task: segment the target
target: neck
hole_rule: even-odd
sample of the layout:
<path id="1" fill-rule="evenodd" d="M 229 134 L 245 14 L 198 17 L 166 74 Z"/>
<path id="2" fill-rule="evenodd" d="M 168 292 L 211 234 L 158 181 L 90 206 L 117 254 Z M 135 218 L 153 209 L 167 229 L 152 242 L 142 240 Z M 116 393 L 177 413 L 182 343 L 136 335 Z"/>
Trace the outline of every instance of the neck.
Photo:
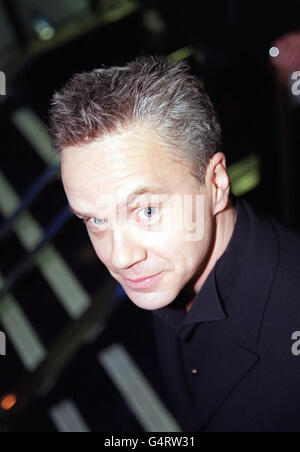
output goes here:
<path id="1" fill-rule="evenodd" d="M 237 218 L 237 214 L 236 207 L 233 206 L 230 198 L 227 208 L 216 216 L 216 226 L 215 241 L 213 245 L 212 251 L 208 259 L 204 270 L 201 275 L 197 280 L 193 288 L 194 298 L 186 305 L 186 312 L 190 312 L 189 311 L 197 294 L 200 290 L 208 276 L 214 267 L 219 258 L 220 258 L 226 249 L 232 236 Z"/>

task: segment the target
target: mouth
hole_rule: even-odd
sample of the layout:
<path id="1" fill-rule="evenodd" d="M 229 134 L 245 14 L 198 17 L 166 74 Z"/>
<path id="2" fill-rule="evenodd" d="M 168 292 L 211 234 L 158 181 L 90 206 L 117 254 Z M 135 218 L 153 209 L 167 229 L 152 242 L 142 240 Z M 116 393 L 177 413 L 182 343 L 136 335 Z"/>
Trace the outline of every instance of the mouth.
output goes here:
<path id="1" fill-rule="evenodd" d="M 135 280 L 132 280 L 124 278 L 124 280 L 128 286 L 129 286 L 136 289 L 149 287 L 153 285 L 161 276 L 164 273 L 162 272 L 159 273 L 152 276 L 149 276 Z"/>

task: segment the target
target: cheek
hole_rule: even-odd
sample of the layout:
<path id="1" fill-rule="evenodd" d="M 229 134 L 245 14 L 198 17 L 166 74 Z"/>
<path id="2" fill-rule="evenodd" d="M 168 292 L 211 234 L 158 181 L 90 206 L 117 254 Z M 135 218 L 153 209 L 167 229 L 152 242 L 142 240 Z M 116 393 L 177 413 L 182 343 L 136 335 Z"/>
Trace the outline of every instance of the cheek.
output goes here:
<path id="1" fill-rule="evenodd" d="M 157 240 L 156 245 L 153 249 L 167 260 L 171 262 L 173 267 L 179 271 L 186 270 L 189 266 L 192 257 L 195 251 L 194 252 L 195 245 L 185 240 L 185 233 L 182 231 L 178 231 L 173 233 L 163 234 L 160 238 L 160 240 Z"/>
<path id="2" fill-rule="evenodd" d="M 178 256 L 185 267 L 186 271 L 192 271 L 200 265 L 205 261 L 213 246 L 213 236 L 212 225 L 209 220 L 204 222 L 203 227 L 201 227 L 201 232 L 203 228 L 203 233 L 199 234 L 200 239 L 186 240 L 186 234 L 181 234 L 180 237 L 174 238 L 178 252 Z"/>

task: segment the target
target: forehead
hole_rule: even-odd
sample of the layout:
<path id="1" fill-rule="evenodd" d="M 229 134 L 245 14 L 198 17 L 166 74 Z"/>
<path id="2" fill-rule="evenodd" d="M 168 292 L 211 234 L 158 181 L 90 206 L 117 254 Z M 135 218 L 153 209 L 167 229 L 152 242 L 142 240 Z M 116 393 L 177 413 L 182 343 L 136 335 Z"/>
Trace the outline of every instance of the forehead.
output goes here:
<path id="1" fill-rule="evenodd" d="M 87 209 L 99 204 L 102 198 L 113 195 L 119 200 L 130 194 L 142 186 L 156 186 L 163 193 L 173 193 L 180 190 L 182 186 L 189 178 L 189 171 L 187 166 L 182 162 L 175 161 L 170 152 L 164 148 L 156 133 L 148 129 L 136 128 L 117 134 L 110 135 L 86 145 L 64 149 L 62 155 L 62 176 L 65 189 L 71 205 Z"/>
<path id="2" fill-rule="evenodd" d="M 83 146 L 75 146 L 64 149 L 62 153 L 62 174 L 64 181 L 68 184 L 74 184 L 74 179 L 78 179 L 88 178 L 90 182 L 101 181 L 106 184 L 114 183 L 125 179 L 142 178 L 144 184 L 147 178 L 151 178 L 156 177 L 167 183 L 170 177 L 170 170 L 180 173 L 184 170 L 185 164 L 182 162 L 176 162 L 172 154 L 164 147 L 157 134 L 151 130 L 137 127 L 117 134 L 108 135 Z M 137 181 L 140 185 L 141 180 Z"/>

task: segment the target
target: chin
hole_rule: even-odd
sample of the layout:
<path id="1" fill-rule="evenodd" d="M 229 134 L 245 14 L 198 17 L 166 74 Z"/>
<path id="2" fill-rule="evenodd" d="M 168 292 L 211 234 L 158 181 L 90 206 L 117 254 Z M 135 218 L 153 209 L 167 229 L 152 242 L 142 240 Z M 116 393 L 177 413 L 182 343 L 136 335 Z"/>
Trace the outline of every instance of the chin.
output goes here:
<path id="1" fill-rule="evenodd" d="M 167 306 L 174 301 L 175 297 L 170 296 L 170 294 L 154 293 L 141 293 L 139 294 L 127 293 L 128 296 L 134 304 L 138 307 L 142 309 L 151 311 L 159 309 Z"/>

